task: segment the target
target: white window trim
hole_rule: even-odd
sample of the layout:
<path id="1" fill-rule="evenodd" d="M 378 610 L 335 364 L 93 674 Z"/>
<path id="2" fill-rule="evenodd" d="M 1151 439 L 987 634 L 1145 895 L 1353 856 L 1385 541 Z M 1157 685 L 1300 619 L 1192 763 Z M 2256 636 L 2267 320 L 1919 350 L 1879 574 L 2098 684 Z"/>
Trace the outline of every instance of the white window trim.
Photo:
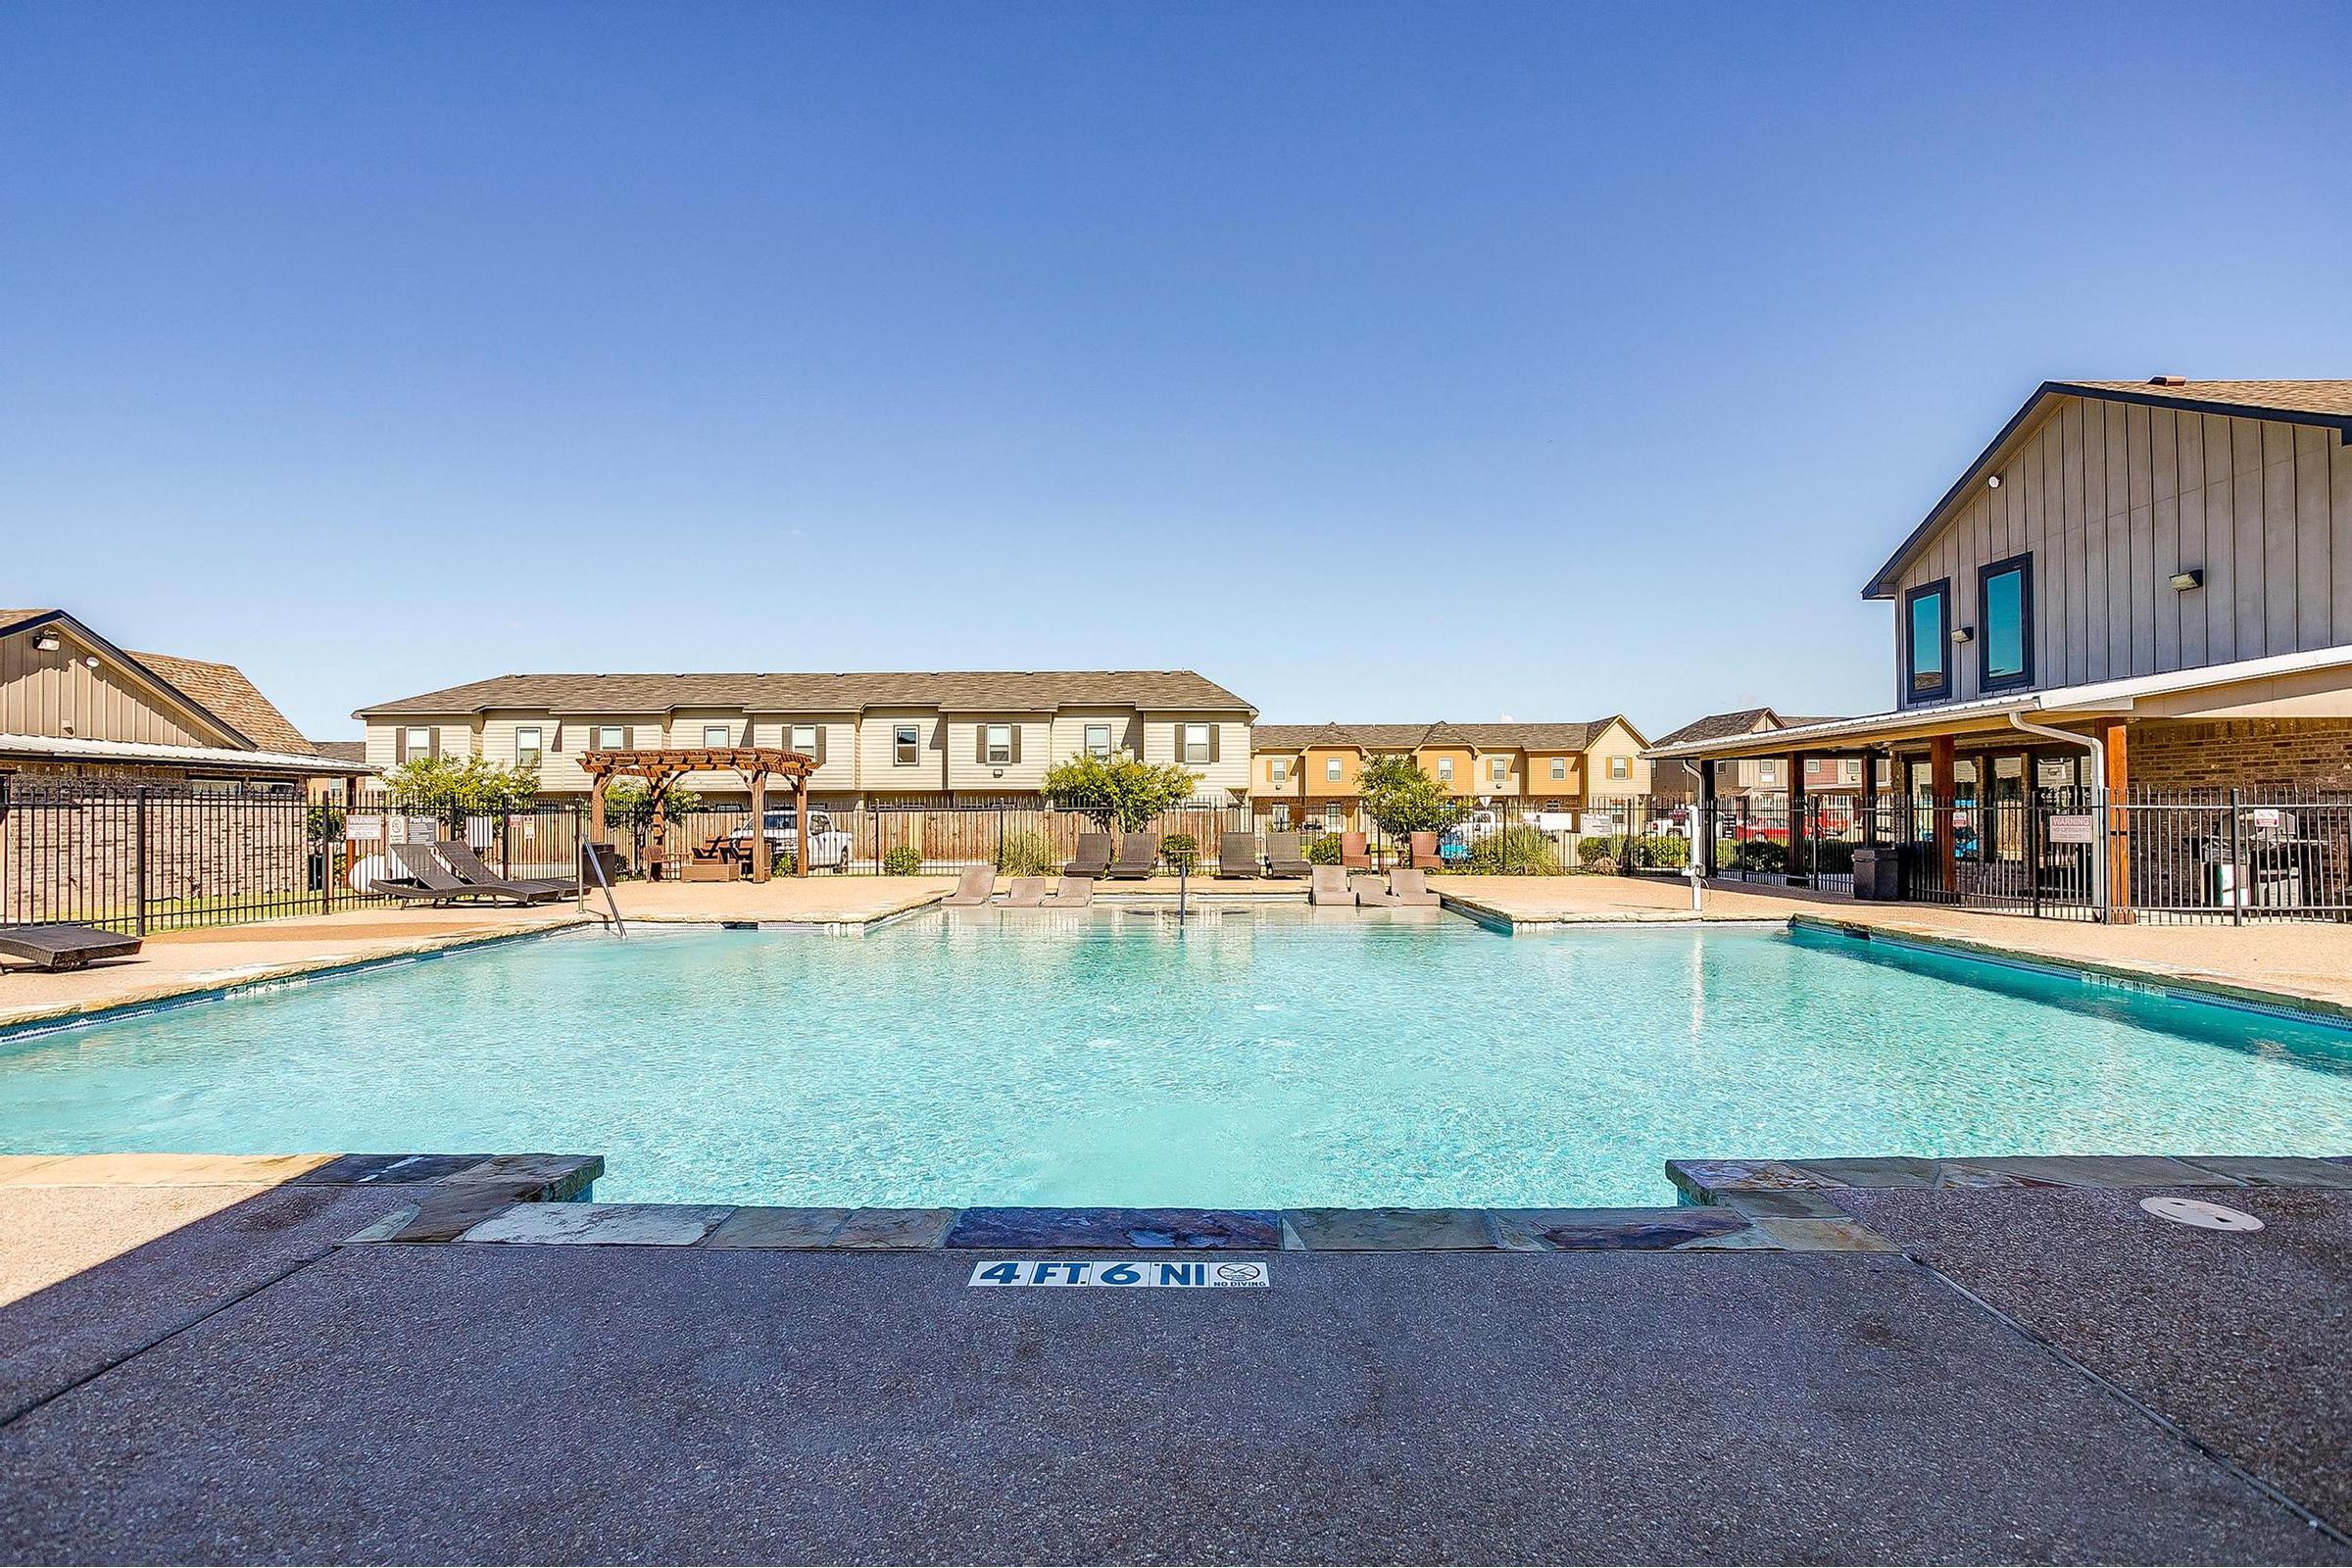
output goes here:
<path id="1" fill-rule="evenodd" d="M 1011 725 L 991 723 L 983 726 L 983 747 L 986 765 L 995 766 L 1009 765 L 1011 759 Z M 1001 747 L 997 738 L 1001 733 L 1004 738 Z"/>
<path id="2" fill-rule="evenodd" d="M 1107 723 L 1088 723 L 1084 728 L 1082 743 L 1085 753 L 1090 756 L 1106 759 L 1112 754 L 1111 725 Z M 1099 732 L 1102 739 L 1099 747 L 1095 738 Z"/>
<path id="3" fill-rule="evenodd" d="M 814 755 L 818 742 L 818 725 L 789 725 L 786 731 L 787 749 L 810 756 Z M 800 742 L 804 733 L 808 738 L 808 744 L 804 747 Z"/>
<path id="4" fill-rule="evenodd" d="M 705 749 L 728 749 L 732 747 L 733 741 L 731 726 L 720 724 L 705 724 L 702 728 L 703 737 L 702 744 Z M 710 737 L 713 731 L 717 732 L 720 738 L 714 742 Z"/>
<path id="5" fill-rule="evenodd" d="M 1186 764 L 1205 764 L 1210 760 L 1212 726 L 1204 723 L 1184 723 L 1179 726 L 1178 738 L 1181 760 Z M 1194 736 L 1196 731 L 1200 737 L 1197 757 Z"/>
<path id="6" fill-rule="evenodd" d="M 920 724 L 894 725 L 893 736 L 893 761 L 895 766 L 911 766 L 920 764 Z"/>

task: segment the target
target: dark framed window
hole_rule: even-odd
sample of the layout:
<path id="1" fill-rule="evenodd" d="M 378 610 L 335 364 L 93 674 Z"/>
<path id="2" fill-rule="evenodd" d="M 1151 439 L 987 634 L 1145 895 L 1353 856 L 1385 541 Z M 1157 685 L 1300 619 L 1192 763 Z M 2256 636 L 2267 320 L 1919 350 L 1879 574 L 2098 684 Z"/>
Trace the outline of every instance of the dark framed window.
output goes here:
<path id="1" fill-rule="evenodd" d="M 913 765 L 917 762 L 920 743 L 919 726 L 912 724 L 900 724 L 894 728 L 894 765 Z"/>
<path id="2" fill-rule="evenodd" d="M 1948 696 L 1950 689 L 1950 585 L 1948 577 L 1909 590 L 1903 599 L 1905 694 L 1906 701 Z"/>
<path id="3" fill-rule="evenodd" d="M 2031 555 L 2019 555 L 1981 566 L 1978 579 L 1980 613 L 1980 671 L 1982 688 L 1989 692 L 2031 684 L 2033 677 L 2033 591 Z"/>

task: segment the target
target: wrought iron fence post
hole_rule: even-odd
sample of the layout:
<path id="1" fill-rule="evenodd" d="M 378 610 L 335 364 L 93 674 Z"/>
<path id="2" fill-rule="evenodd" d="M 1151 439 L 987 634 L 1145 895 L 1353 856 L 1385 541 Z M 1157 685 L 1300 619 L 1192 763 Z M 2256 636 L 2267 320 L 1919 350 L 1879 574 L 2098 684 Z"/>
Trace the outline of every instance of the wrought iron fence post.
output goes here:
<path id="1" fill-rule="evenodd" d="M 148 786 L 140 785 L 134 788 L 133 813 L 134 864 L 134 935 L 144 938 L 147 934 L 147 886 L 148 868 L 147 814 Z"/>
<path id="2" fill-rule="evenodd" d="M 2230 792 L 2229 836 L 2230 866 L 2229 895 L 2230 900 L 2232 925 L 2243 926 L 2247 893 L 2245 866 L 2243 857 L 2241 825 L 2242 813 L 2242 789 L 2232 788 Z"/>

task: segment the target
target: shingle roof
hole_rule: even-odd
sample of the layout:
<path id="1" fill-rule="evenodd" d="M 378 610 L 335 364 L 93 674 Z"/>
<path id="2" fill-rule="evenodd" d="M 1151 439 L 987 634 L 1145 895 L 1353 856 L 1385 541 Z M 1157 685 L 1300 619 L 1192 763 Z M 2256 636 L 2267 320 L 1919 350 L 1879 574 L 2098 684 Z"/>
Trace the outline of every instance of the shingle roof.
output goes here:
<path id="1" fill-rule="evenodd" d="M 1252 750 L 1259 752 L 1295 752 L 1313 746 L 1353 747 L 1368 751 L 1409 751 L 1423 746 L 1455 745 L 1485 750 L 1523 750 L 1533 752 L 1583 752 L 1611 719 L 1577 722 L 1456 724 L 1442 720 L 1433 723 L 1309 724 L 1259 724 L 1252 731 Z"/>
<path id="2" fill-rule="evenodd" d="M 2049 389 L 2061 392 L 2076 390 L 2181 405 L 2201 405 L 2235 408 L 2253 412 L 2293 413 L 2352 416 L 2352 379 L 2301 380 L 2182 380 L 2173 384 L 2161 380 L 2084 380 L 2048 382 Z"/>
<path id="3" fill-rule="evenodd" d="M 1722 739 L 1756 731 L 1759 719 L 1770 721 L 1763 727 L 1772 728 L 1784 727 L 1781 718 L 1767 706 L 1706 715 L 1657 739 L 1652 745 L 1658 747 L 1700 741 Z"/>
<path id="4" fill-rule="evenodd" d="M 9 609 L 0 611 L 0 629 L 8 628 L 23 622 L 57 613 L 54 609 Z"/>
<path id="5" fill-rule="evenodd" d="M 312 754 L 312 743 L 233 665 L 168 655 L 132 652 L 130 657 L 229 725 L 262 750 L 284 755 Z"/>
<path id="6" fill-rule="evenodd" d="M 899 707 L 969 711 L 1029 711 L 1092 708 L 1255 713 L 1250 704 L 1190 670 L 1101 670 L 1097 671 L 952 671 L 930 672 L 604 674 L 564 673 L 505 675 L 364 708 L 354 716 L 458 713 L 509 708 L 576 713 L 659 712 L 703 708 L 767 712 L 824 712 Z"/>
<path id="7" fill-rule="evenodd" d="M 367 742 L 363 739 L 348 741 L 311 741 L 311 748 L 321 757 L 329 760 L 362 766 L 367 764 Z"/>

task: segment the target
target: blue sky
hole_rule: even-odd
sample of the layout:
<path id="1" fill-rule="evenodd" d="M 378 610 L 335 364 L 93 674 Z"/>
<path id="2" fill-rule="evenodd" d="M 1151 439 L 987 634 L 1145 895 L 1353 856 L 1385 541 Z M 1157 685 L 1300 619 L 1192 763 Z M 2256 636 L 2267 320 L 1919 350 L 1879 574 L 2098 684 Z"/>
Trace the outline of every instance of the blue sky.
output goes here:
<path id="1" fill-rule="evenodd" d="M 2041 378 L 2352 374 L 2351 75 L 2331 7 L 834 6 L 14 5 L 0 16 L 0 603 L 66 605 L 123 644 L 238 662 L 312 734 L 349 735 L 355 706 L 511 669 L 1197 666 L 1281 720 L 1561 718 L 1624 710 L 1652 732 L 1749 702 L 1826 713 L 1885 706 L 1888 619 L 1858 586 Z"/>

